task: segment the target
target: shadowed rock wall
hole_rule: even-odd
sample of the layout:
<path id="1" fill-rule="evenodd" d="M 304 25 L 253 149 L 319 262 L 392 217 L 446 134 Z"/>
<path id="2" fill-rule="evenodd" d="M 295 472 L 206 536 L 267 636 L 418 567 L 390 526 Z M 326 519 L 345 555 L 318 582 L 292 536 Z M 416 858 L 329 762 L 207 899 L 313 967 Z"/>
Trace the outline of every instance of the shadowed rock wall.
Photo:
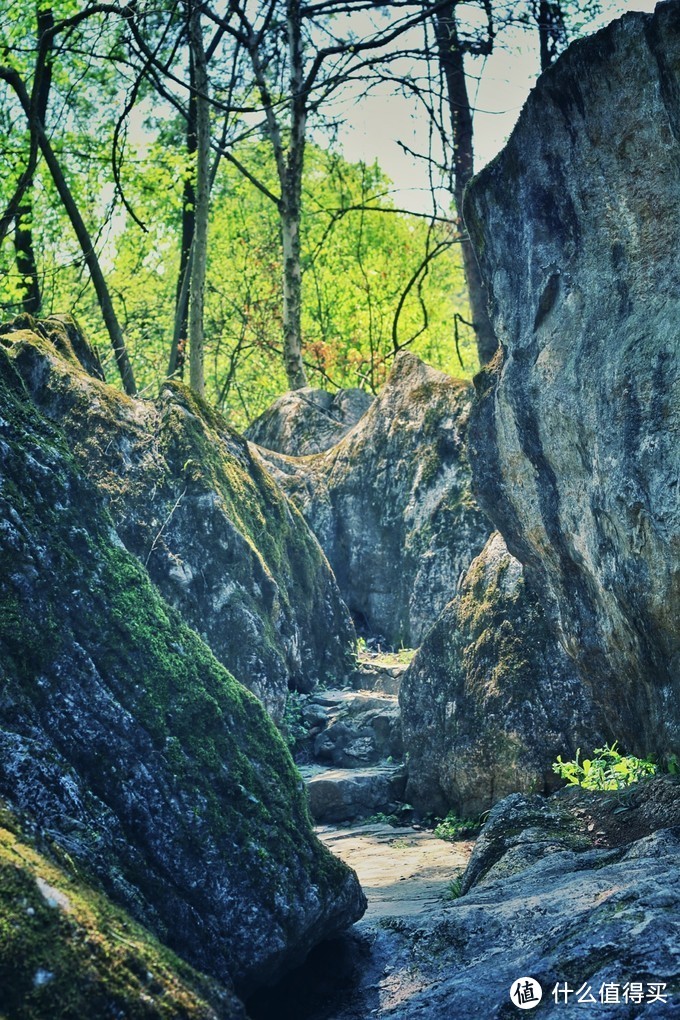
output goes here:
<path id="1" fill-rule="evenodd" d="M 405 799 L 422 812 L 444 815 L 452 808 L 462 817 L 476 817 L 513 791 L 548 793 L 561 785 L 551 766 L 559 753 L 572 758 L 578 747 L 593 748 L 601 739 L 591 697 L 578 678 L 573 664 L 551 633 L 538 598 L 527 586 L 521 564 L 510 555 L 500 535 L 495 533 L 472 564 L 454 600 L 446 607 L 405 673 L 400 692 L 404 742 L 409 754 L 409 776 Z"/>
<path id="2" fill-rule="evenodd" d="M 267 466 L 304 515 L 319 540 L 337 577 L 339 588 L 357 623 L 368 632 L 380 635 L 393 644 L 417 645 L 453 594 L 457 582 L 490 533 L 488 522 L 470 494 L 470 470 L 465 449 L 467 427 L 473 395 L 471 387 L 425 365 L 416 356 L 404 351 L 395 360 L 393 371 L 373 404 L 351 431 L 330 449 L 309 457 L 287 457 L 259 450 Z"/>

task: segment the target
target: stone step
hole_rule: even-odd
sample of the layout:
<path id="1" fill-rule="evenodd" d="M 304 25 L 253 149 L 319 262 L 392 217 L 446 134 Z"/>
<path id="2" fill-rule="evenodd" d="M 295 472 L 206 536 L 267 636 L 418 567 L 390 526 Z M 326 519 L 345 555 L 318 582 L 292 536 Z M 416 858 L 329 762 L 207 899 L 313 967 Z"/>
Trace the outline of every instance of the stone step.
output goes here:
<path id="1" fill-rule="evenodd" d="M 314 761 L 340 768 L 359 768 L 377 764 L 387 759 L 400 760 L 403 753 L 400 713 L 397 697 L 383 692 L 340 689 L 318 692 L 310 697 L 303 710 L 303 719 L 309 729 L 309 751 Z"/>
<path id="2" fill-rule="evenodd" d="M 387 665 L 382 663 L 373 661 L 369 658 L 360 658 L 359 667 L 352 677 L 352 685 L 356 689 L 379 691 L 392 695 L 398 695 L 402 678 L 408 664 L 404 663 L 395 663 Z"/>
<path id="3" fill-rule="evenodd" d="M 339 769 L 325 769 L 318 766 L 302 766 L 300 771 L 308 792 L 310 811 L 316 823 L 346 822 L 369 817 L 378 813 L 390 814 L 397 810 L 403 800 L 406 782 L 406 771 L 403 766 L 374 766 L 370 768 Z"/>

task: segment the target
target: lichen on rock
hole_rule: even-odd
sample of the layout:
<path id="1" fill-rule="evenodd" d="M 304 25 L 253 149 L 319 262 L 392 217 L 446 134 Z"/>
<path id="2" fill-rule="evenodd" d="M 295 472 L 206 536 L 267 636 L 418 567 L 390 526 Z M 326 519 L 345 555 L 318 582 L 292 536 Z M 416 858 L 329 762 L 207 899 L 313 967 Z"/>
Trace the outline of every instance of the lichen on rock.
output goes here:
<path id="1" fill-rule="evenodd" d="M 50 1020 L 57 1016 L 84 1017 L 124 1016 L 133 1020 L 243 1020 L 246 1011 L 233 992 L 194 970 L 158 942 L 152 935 L 83 879 L 67 853 L 38 847 L 14 814 L 0 804 L 0 1006 L 3 1016 Z"/>
<path id="2" fill-rule="evenodd" d="M 458 592 L 437 621 L 405 673 L 400 692 L 404 746 L 409 756 L 409 776 L 406 799 L 421 811 L 444 815 L 453 808 L 461 817 L 476 817 L 513 791 L 548 793 L 560 784 L 551 767 L 558 754 L 573 756 L 578 747 L 594 747 L 602 739 L 591 700 L 569 658 L 552 635 L 537 595 L 529 587 L 520 563 L 510 553 L 497 532 L 470 566 Z"/>
<path id="3" fill-rule="evenodd" d="M 133 400 L 84 371 L 81 362 L 90 367 L 89 348 L 72 322 L 51 319 L 27 325 L 24 317 L 6 327 L 3 342 L 40 412 L 64 431 L 73 455 L 103 496 L 117 532 L 125 547 L 137 556 L 164 597 L 207 642 L 220 661 L 257 694 L 275 718 L 281 718 L 288 688 L 308 690 L 318 681 L 342 681 L 353 667 L 354 632 L 326 559 L 304 521 L 223 418 L 179 383 L 166 383 L 157 402 Z"/>
<path id="4" fill-rule="evenodd" d="M 321 452 L 333 446 L 357 423 L 373 402 L 371 395 L 358 388 L 340 390 L 334 393 L 319 389 L 305 387 L 282 395 L 246 429 L 245 435 L 248 440 L 268 450 L 292 456 L 302 456 Z"/>

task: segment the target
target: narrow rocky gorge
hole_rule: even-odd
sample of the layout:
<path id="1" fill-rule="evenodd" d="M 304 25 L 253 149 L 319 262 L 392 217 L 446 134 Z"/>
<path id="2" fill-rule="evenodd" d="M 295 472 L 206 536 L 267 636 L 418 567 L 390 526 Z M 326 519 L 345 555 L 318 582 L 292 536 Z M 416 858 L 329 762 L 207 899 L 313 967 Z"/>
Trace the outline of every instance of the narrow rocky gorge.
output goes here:
<path id="1" fill-rule="evenodd" d="M 680 499 L 680 354 L 677 252 L 680 248 L 680 1 L 672 0 L 651 15 L 631 14 L 573 46 L 541 77 L 505 149 L 466 191 L 466 220 L 489 291 L 499 351 L 470 387 L 401 352 L 378 397 L 307 389 L 283 396 L 243 436 L 181 383 L 166 384 L 157 400 L 133 400 L 106 384 L 96 355 L 72 319 L 19 317 L 0 330 L 0 1014 L 23 1020 L 75 1015 L 270 1020 L 504 1020 L 516 1014 L 511 988 L 526 975 L 541 983 L 543 1016 L 657 1020 L 680 1018 Z M 612 741 L 658 765 L 656 775 L 628 787 L 600 792 L 563 786 L 551 765 Z M 452 812 L 481 828 L 476 839 L 440 840 L 432 824 Z"/>

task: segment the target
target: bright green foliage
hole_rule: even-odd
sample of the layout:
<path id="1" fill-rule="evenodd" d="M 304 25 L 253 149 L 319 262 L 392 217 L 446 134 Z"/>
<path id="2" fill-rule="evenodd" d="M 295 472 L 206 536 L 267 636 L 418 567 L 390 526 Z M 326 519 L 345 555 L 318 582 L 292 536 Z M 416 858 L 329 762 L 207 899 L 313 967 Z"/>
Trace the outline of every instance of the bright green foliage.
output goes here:
<path id="1" fill-rule="evenodd" d="M 329 388 L 359 386 L 376 392 L 392 366 L 393 326 L 400 297 L 429 251 L 452 233 L 446 223 L 431 232 L 427 220 L 390 211 L 389 181 L 377 165 L 352 164 L 311 144 L 307 153 L 302 231 L 304 355 L 311 385 Z M 226 162 L 222 163 L 213 188 L 205 317 L 207 399 L 227 413 L 233 425 L 243 427 L 287 387 L 281 356 L 282 329 L 281 258 L 277 212 L 272 203 Z M 181 129 L 165 126 L 139 146 L 136 159 L 125 166 L 125 194 L 147 232 L 120 211 L 111 217 L 102 238 L 103 263 L 141 390 L 155 396 L 167 371 L 177 283 L 182 188 L 185 177 L 193 172 L 182 143 Z M 471 375 L 477 367 L 472 330 L 461 326 L 462 368 L 455 350 L 452 322 L 456 311 L 469 320 L 457 245 L 451 245 L 432 261 L 411 288 L 398 317 L 396 339 L 430 363 L 455 375 Z M 108 381 L 118 383 L 95 296 L 83 275 L 79 253 L 48 181 L 39 175 L 34 204 L 34 234 L 43 276 L 43 313 L 74 312 L 105 359 Z M 20 296 L 10 239 L 0 251 L 0 306 L 6 315 L 16 311 Z M 88 174 L 100 175 L 99 184 L 89 178 L 87 193 L 101 198 L 88 217 L 94 230 L 98 214 L 106 213 L 103 200 L 110 192 L 102 155 L 97 156 L 87 142 Z M 260 165 L 259 175 L 275 187 L 268 147 L 251 141 L 240 155 L 250 165 Z M 84 181 L 86 168 L 76 167 Z"/>
<path id="2" fill-rule="evenodd" d="M 434 829 L 434 835 L 442 839 L 452 842 L 467 839 L 472 839 L 477 836 L 481 827 L 481 821 L 468 818 L 460 818 L 453 812 L 449 812 L 445 819 L 441 820 Z"/>
<path id="3" fill-rule="evenodd" d="M 339 157 L 310 145 L 307 158 L 305 206 L 302 228 L 303 301 L 302 318 L 305 357 L 310 385 L 330 388 L 356 386 L 376 391 L 391 368 L 394 317 L 401 294 L 423 259 L 428 237 L 427 221 L 389 211 L 392 203 L 380 196 L 389 190 L 389 182 L 378 167 L 347 163 Z M 207 396 L 240 427 L 261 412 L 287 386 L 281 358 L 282 326 L 281 257 L 276 208 L 229 164 L 223 163 L 213 188 L 205 319 Z M 166 368 L 173 317 L 178 257 L 177 230 L 180 214 L 180 184 L 188 168 L 179 146 L 154 146 L 136 181 L 142 203 L 137 209 L 150 231 L 145 235 L 131 222 L 116 239 L 116 255 L 110 279 L 114 292 L 124 296 L 126 329 L 136 373 L 143 386 L 156 390 Z M 409 348 L 436 366 L 460 375 L 451 326 L 455 310 L 468 317 L 464 299 L 464 280 L 454 245 L 430 263 L 429 272 L 411 290 L 398 320 L 397 344 L 407 344 L 428 323 Z M 259 175 L 275 186 L 267 175 L 268 147 L 250 143 L 242 160 L 263 166 Z M 467 330 L 461 349 L 467 375 L 477 368 L 473 339 Z M 87 322 L 97 322 L 95 307 L 78 312 Z M 429 246 L 442 239 L 448 227 L 442 227 Z M 62 303 L 69 303 L 71 290 L 65 288 Z M 364 203 L 375 211 L 350 209 Z"/>
<path id="4" fill-rule="evenodd" d="M 656 773 L 659 769 L 651 760 L 623 755 L 617 750 L 617 741 L 614 744 L 595 749 L 592 758 L 580 760 L 580 749 L 577 750 L 575 759 L 565 762 L 559 755 L 552 767 L 555 772 L 570 785 L 577 785 L 589 790 L 607 791 L 620 789 L 628 786 Z"/>

